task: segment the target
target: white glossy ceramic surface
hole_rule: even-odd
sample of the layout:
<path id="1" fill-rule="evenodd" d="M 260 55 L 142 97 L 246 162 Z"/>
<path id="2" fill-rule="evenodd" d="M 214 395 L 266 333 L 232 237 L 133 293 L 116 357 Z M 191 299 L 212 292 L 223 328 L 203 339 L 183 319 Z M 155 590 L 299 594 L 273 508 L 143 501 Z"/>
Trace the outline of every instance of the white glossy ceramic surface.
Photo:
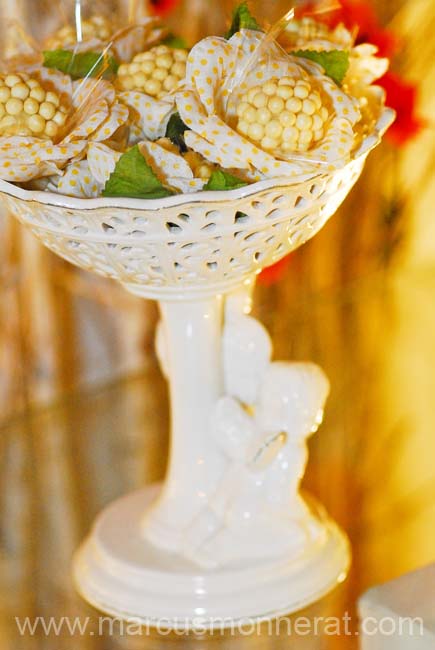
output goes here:
<path id="1" fill-rule="evenodd" d="M 247 561 L 234 563 L 222 571 L 198 571 L 198 567 L 191 561 L 162 551 L 141 539 L 138 525 L 144 509 L 158 497 L 160 486 L 154 486 L 121 498 L 101 513 L 96 522 L 92 535 L 80 549 L 75 558 L 74 575 L 77 586 L 84 598 L 97 608 L 118 618 L 134 620 L 149 626 L 167 627 L 177 629 L 235 629 L 302 609 L 305 605 L 315 602 L 346 578 L 349 559 L 349 551 L 346 539 L 321 508 L 315 512 L 324 530 L 324 543 L 306 549 L 296 556 L 278 558 L 273 562 L 251 564 Z"/>
<path id="2" fill-rule="evenodd" d="M 162 319 L 157 338 L 159 356 L 170 385 L 172 417 L 172 441 L 167 477 L 158 494 L 146 491 L 127 497 L 105 510 L 77 556 L 75 566 L 76 584 L 85 598 L 105 612 L 146 621 L 164 619 L 172 626 L 190 627 L 198 616 L 211 628 L 213 618 L 235 620 L 245 616 L 260 619 L 295 610 L 319 597 L 344 577 L 350 559 L 345 538 L 326 516 L 310 509 L 298 492 L 307 459 L 306 440 L 319 426 L 329 384 L 320 369 L 311 364 L 282 364 L 271 361 L 271 342 L 263 327 L 248 315 L 254 275 L 313 237 L 340 205 L 361 173 L 366 155 L 392 120 L 392 112 L 384 111 L 374 134 L 365 140 L 356 158 L 343 169 L 295 186 L 284 179 L 262 182 L 229 192 L 204 192 L 152 201 L 125 199 L 76 199 L 45 192 L 30 192 L 0 180 L 0 192 L 5 205 L 51 250 L 76 265 L 117 280 L 136 295 L 160 300 Z"/>
<path id="3" fill-rule="evenodd" d="M 30 192 L 0 180 L 0 192 L 6 207 L 48 247 L 61 257 L 80 267 L 118 280 L 130 291 L 143 297 L 161 300 L 180 300 L 211 296 L 236 288 L 246 278 L 277 261 L 312 237 L 335 211 L 361 173 L 365 157 L 362 156 L 335 174 L 324 175 L 303 184 L 291 185 L 285 180 L 265 181 L 228 192 L 204 192 L 156 200 L 118 199 L 77 199 L 46 192 Z"/>

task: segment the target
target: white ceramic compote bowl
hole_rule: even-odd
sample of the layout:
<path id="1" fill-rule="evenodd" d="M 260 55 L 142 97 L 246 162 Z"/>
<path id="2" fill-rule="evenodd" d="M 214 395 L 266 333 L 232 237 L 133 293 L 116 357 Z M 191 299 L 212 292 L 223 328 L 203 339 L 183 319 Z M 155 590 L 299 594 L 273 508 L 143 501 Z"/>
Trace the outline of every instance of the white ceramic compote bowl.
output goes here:
<path id="1" fill-rule="evenodd" d="M 367 138 L 352 161 L 342 169 L 297 185 L 274 179 L 226 192 L 204 192 L 155 200 L 113 199 L 77 199 L 48 192 L 27 191 L 1 180 L 0 191 L 7 208 L 51 250 L 77 266 L 114 279 L 139 297 L 159 300 L 162 319 L 157 338 L 159 356 L 170 385 L 172 416 L 172 437 L 168 473 L 163 485 L 148 487 L 115 502 L 100 515 L 90 535 L 76 555 L 74 566 L 76 584 L 84 597 L 96 607 L 110 614 L 151 623 L 166 621 L 169 627 L 226 626 L 244 619 L 264 619 L 293 611 L 316 600 L 345 577 L 350 558 L 346 538 L 321 509 L 307 507 L 298 492 L 306 461 L 306 439 L 319 425 L 329 385 L 321 370 L 312 364 L 271 363 L 271 342 L 263 327 L 249 315 L 251 290 L 257 272 L 274 263 L 315 235 L 340 205 L 360 175 L 367 154 L 391 120 L 391 114 L 385 110 L 373 136 Z"/>

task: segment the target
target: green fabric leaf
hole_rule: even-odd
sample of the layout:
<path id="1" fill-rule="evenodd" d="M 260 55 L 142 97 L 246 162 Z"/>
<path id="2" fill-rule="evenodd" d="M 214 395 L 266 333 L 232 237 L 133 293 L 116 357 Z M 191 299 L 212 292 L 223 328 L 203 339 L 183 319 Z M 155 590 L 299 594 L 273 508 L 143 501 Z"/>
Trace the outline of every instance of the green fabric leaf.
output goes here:
<path id="1" fill-rule="evenodd" d="M 89 77 L 101 77 L 107 79 L 113 78 L 116 74 L 119 66 L 116 60 L 111 56 L 96 52 L 80 52 L 74 53 L 73 51 L 57 49 L 59 50 L 49 50 L 43 52 L 43 65 L 48 68 L 53 68 L 71 76 L 73 79 L 77 79 Z"/>
<path id="2" fill-rule="evenodd" d="M 342 50 L 319 51 L 305 50 L 300 50 L 292 53 L 292 55 L 308 59 L 322 66 L 326 75 L 333 79 L 338 85 L 341 85 L 349 67 L 349 53 Z"/>
<path id="3" fill-rule="evenodd" d="M 167 126 L 165 136 L 170 139 L 172 143 L 179 147 L 181 151 L 185 152 L 187 149 L 184 138 L 184 133 L 186 130 L 190 130 L 188 126 L 185 125 L 178 112 L 172 115 L 169 120 Z"/>
<path id="4" fill-rule="evenodd" d="M 153 199 L 160 198 L 172 195 L 172 191 L 164 187 L 141 153 L 137 144 L 127 152 L 123 154 L 117 163 L 115 169 L 108 180 L 103 191 L 103 196 L 108 197 L 123 197 Z"/>
<path id="5" fill-rule="evenodd" d="M 248 29 L 262 31 L 262 29 L 250 12 L 247 2 L 245 0 L 234 9 L 232 21 L 230 28 L 225 37 L 227 40 L 242 29 Z"/>
<path id="6" fill-rule="evenodd" d="M 222 170 L 216 170 L 212 172 L 212 173 L 210 178 L 207 183 L 203 188 L 203 190 L 221 191 L 226 190 L 236 189 L 247 185 L 248 183 L 239 178 L 232 175 Z"/>
<path id="7" fill-rule="evenodd" d="M 188 49 L 187 43 L 183 37 L 170 33 L 161 42 L 171 48 L 178 49 Z"/>

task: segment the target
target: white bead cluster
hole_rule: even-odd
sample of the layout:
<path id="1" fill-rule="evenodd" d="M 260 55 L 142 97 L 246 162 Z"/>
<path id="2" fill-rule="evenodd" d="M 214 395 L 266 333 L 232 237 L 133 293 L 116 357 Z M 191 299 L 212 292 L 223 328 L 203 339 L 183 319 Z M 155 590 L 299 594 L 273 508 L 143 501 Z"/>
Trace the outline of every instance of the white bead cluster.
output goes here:
<path id="1" fill-rule="evenodd" d="M 186 50 L 171 48 L 165 45 L 159 45 L 145 52 L 136 55 L 131 62 L 120 66 L 118 72 L 118 84 L 119 88 L 126 91 L 137 90 L 142 91 L 151 96 L 159 98 L 174 89 L 185 76 L 186 70 L 186 62 L 188 54 Z"/>
<path id="2" fill-rule="evenodd" d="M 59 136 L 65 124 L 67 117 L 67 109 L 61 106 L 59 96 L 51 90 L 46 91 L 41 85 L 39 81 L 22 74 L 16 73 L 0 76 L 0 136 L 34 136 L 54 140 Z"/>
<path id="3" fill-rule="evenodd" d="M 309 17 L 302 17 L 300 21 L 291 21 L 284 34 L 284 38 L 285 42 L 290 44 L 295 47 L 303 47 L 306 42 L 322 38 L 327 38 L 329 31 L 328 26 Z"/>
<path id="4" fill-rule="evenodd" d="M 280 36 L 280 41 L 286 49 L 315 49 L 313 50 L 326 49 L 325 45 L 329 43 L 331 47 L 336 47 L 347 49 L 352 46 L 352 38 L 350 34 L 343 24 L 340 24 L 332 30 L 325 24 L 310 17 L 304 17 L 299 21 L 291 21 L 284 33 Z"/>
<path id="5" fill-rule="evenodd" d="M 324 137 L 325 125 L 329 117 L 328 109 L 323 105 L 320 93 L 306 80 L 296 80 L 289 77 L 284 77 L 280 79 L 272 79 L 262 85 L 252 88 L 242 96 L 237 108 L 238 121 L 237 126 L 237 131 L 259 145 L 266 151 L 280 151 L 286 154 L 293 152 L 305 152 Z"/>
<path id="6" fill-rule="evenodd" d="M 97 39 L 103 42 L 108 41 L 114 31 L 114 27 L 110 21 L 104 16 L 100 15 L 94 15 L 88 20 L 83 20 L 81 25 L 82 29 L 82 35 L 83 41 L 88 41 L 93 39 Z M 77 32 L 76 28 L 70 25 L 66 25 L 60 29 L 45 42 L 45 49 L 62 49 L 66 46 L 73 45 L 77 42 Z"/>

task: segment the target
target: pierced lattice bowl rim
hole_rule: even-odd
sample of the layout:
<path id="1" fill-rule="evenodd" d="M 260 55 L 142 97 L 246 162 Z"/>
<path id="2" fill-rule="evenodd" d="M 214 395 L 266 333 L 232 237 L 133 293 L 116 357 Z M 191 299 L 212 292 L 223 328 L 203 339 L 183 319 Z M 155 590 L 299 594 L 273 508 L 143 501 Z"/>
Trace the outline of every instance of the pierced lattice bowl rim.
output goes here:
<path id="1" fill-rule="evenodd" d="M 0 194 L 5 194 L 24 201 L 37 203 L 60 208 L 74 210 L 91 210 L 104 208 L 129 209 L 154 212 L 160 210 L 194 204 L 221 203 L 247 198 L 267 190 L 282 187 L 301 187 L 307 184 L 317 182 L 335 175 L 360 158 L 364 157 L 377 146 L 385 132 L 393 122 L 396 114 L 394 110 L 384 107 L 372 132 L 365 138 L 348 163 L 344 166 L 333 171 L 315 174 L 302 181 L 293 181 L 288 177 L 277 177 L 252 183 L 234 190 L 212 191 L 201 191 L 175 195 L 157 199 L 142 199 L 123 197 L 78 198 L 47 191 L 27 190 L 13 183 L 0 179 Z"/>

